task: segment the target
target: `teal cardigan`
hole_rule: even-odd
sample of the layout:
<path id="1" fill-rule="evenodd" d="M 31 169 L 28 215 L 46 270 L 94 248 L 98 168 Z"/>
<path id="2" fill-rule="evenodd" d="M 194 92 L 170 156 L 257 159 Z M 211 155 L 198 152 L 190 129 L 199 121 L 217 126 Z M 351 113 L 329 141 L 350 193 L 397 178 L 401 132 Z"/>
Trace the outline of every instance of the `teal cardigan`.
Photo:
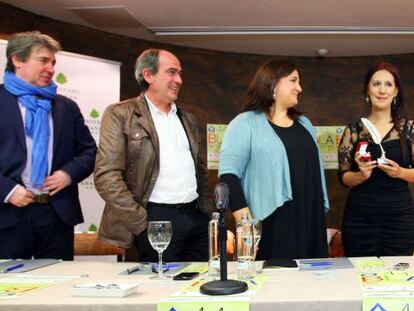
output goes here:
<path id="1" fill-rule="evenodd" d="M 219 166 L 219 176 L 226 174 L 234 174 L 240 179 L 246 200 L 254 217 L 262 220 L 270 215 L 287 201 L 292 200 L 292 193 L 288 160 L 284 144 L 268 122 L 266 114 L 262 112 L 250 111 L 240 114 L 232 120 L 226 130 L 221 147 Z M 321 181 L 324 195 L 324 207 L 326 213 L 329 208 L 323 164 L 320 152 L 318 152 L 320 164 Z M 309 132 L 316 143 L 316 131 L 307 117 L 301 116 L 297 119 Z"/>

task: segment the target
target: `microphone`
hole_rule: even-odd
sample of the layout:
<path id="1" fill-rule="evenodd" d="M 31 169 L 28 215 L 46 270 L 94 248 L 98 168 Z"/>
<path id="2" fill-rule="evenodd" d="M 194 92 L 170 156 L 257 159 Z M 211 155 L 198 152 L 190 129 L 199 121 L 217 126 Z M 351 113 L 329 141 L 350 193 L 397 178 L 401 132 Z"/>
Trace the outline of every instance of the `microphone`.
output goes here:
<path id="1" fill-rule="evenodd" d="M 200 288 L 200 293 L 207 295 L 225 295 L 241 293 L 247 291 L 248 289 L 247 283 L 240 281 L 227 279 L 227 268 L 226 245 L 227 236 L 225 214 L 225 210 L 229 204 L 229 186 L 225 183 L 218 183 L 215 188 L 215 200 L 216 206 L 219 212 L 218 238 L 219 242 L 220 264 L 220 280 L 214 280 L 203 284 Z"/>
<path id="2" fill-rule="evenodd" d="M 215 200 L 216 206 L 218 210 L 224 210 L 228 207 L 229 203 L 229 188 L 227 184 L 225 183 L 220 183 L 215 186 Z"/>

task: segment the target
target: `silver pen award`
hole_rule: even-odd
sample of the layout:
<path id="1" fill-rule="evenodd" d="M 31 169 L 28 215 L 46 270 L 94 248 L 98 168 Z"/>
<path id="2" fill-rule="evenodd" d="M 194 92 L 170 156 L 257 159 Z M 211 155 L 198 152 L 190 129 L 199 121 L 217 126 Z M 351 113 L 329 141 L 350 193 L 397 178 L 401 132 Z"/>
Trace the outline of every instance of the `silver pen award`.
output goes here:
<path id="1" fill-rule="evenodd" d="M 379 132 L 373 123 L 366 118 L 361 118 L 361 121 L 366 128 L 370 134 L 375 144 L 379 145 L 381 149 L 381 157 L 377 159 L 377 163 L 380 164 L 388 164 L 388 163 L 385 156 L 385 152 L 381 144 L 382 138 Z"/>

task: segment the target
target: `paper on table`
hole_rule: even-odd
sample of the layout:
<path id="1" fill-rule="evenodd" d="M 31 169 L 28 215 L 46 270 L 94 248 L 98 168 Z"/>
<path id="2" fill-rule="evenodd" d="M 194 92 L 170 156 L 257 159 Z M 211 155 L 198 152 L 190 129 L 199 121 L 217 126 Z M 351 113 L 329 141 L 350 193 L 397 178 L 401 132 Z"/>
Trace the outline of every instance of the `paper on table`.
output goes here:
<path id="1" fill-rule="evenodd" d="M 299 270 L 302 271 L 307 271 L 326 270 L 349 269 L 355 268 L 354 267 L 351 262 L 348 258 L 341 257 L 339 258 L 333 258 L 311 259 L 303 259 L 299 260 Z"/>
<path id="2" fill-rule="evenodd" d="M 12 277 L 8 278 L 2 278 L 0 284 L 0 299 L 4 299 L 17 298 L 21 295 L 25 293 L 55 285 L 74 278 L 75 277 L 61 276 L 48 276 L 28 275 L 16 275 Z"/>
<path id="3" fill-rule="evenodd" d="M 377 258 L 371 258 L 369 259 L 359 259 L 354 261 L 355 268 L 362 270 L 372 270 L 385 269 L 385 265 L 383 261 L 381 259 Z"/>
<path id="4" fill-rule="evenodd" d="M 8 273 L 6 272 L 20 273 L 29 271 L 40 268 L 58 263 L 62 261 L 63 260 L 53 259 L 29 259 L 25 260 L 19 259 L 15 259 L 17 260 L 9 260 L 2 262 L 0 262 L 0 273 Z M 18 266 L 20 267 L 11 271 L 7 271 L 7 269 L 14 266 Z"/>
<path id="5" fill-rule="evenodd" d="M 206 273 L 208 270 L 208 265 L 206 264 L 191 264 L 178 272 L 181 272 L 179 273 L 186 272 L 198 272 L 201 274 Z"/>
<path id="6" fill-rule="evenodd" d="M 414 271 L 383 271 L 381 272 L 366 272 L 360 273 L 359 278 L 363 301 L 363 311 L 374 310 L 400 310 L 407 311 L 414 308 Z"/>
<path id="7" fill-rule="evenodd" d="M 258 275 L 247 282 L 249 288 L 246 292 L 234 295 L 216 296 L 209 296 L 200 293 L 200 286 L 212 279 L 206 278 L 200 278 L 193 280 L 190 284 L 186 285 L 180 290 L 171 295 L 158 304 L 157 311 L 170 311 L 173 307 L 175 310 L 186 311 L 202 310 L 207 311 L 214 310 L 214 311 L 222 309 L 228 311 L 248 311 L 251 297 L 262 287 L 267 277 L 263 275 Z"/>

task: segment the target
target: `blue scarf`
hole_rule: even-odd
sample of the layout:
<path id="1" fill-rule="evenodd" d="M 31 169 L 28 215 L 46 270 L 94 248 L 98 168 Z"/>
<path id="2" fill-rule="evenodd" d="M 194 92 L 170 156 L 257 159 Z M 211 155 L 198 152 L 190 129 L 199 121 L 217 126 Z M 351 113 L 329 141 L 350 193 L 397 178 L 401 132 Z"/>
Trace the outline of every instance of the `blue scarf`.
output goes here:
<path id="1" fill-rule="evenodd" d="M 16 76 L 13 72 L 6 70 L 4 77 L 4 86 L 9 92 L 18 97 L 18 101 L 26 108 L 25 121 L 25 129 L 27 136 L 31 137 L 33 141 L 32 148 L 32 166 L 31 179 L 33 186 L 40 188 L 43 184 L 48 171 L 48 159 L 49 127 L 49 120 L 48 115 L 52 108 L 51 101 L 56 97 L 57 85 L 52 81 L 47 87 L 39 87 L 26 82 Z"/>

